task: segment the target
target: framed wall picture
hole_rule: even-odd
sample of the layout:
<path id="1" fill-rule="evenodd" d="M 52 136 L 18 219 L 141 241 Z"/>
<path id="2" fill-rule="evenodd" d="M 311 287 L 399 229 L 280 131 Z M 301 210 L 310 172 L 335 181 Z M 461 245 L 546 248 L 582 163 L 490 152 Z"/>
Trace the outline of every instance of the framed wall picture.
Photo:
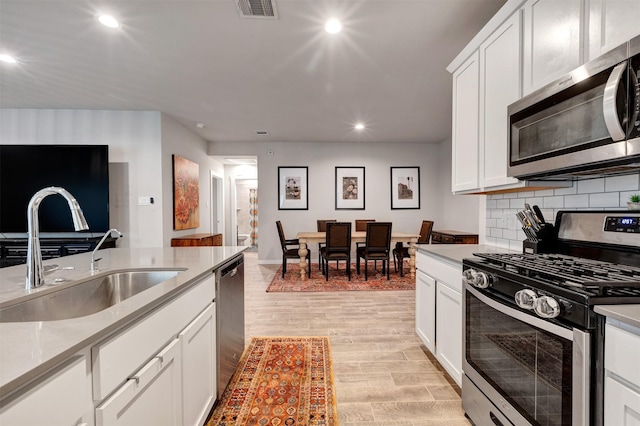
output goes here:
<path id="1" fill-rule="evenodd" d="M 173 155 L 173 191 L 174 213 L 174 230 L 190 229 L 199 227 L 199 166 L 198 164 L 178 155 Z"/>
<path id="2" fill-rule="evenodd" d="M 308 167 L 278 167 L 278 210 L 308 210 Z"/>
<path id="3" fill-rule="evenodd" d="M 420 171 L 419 167 L 391 167 L 391 209 L 420 209 Z"/>
<path id="4" fill-rule="evenodd" d="M 365 210 L 365 167 L 336 167 L 335 172 L 336 210 Z"/>

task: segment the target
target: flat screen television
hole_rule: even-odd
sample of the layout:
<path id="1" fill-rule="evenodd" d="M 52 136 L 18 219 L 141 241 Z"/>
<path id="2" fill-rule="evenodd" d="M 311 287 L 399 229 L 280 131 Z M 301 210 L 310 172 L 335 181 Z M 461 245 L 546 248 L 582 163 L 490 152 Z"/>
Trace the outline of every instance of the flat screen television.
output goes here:
<path id="1" fill-rule="evenodd" d="M 85 233 L 106 232 L 109 228 L 109 192 L 108 145 L 0 145 L 0 233 L 6 236 L 26 236 L 27 228 L 27 206 L 33 195 L 42 188 L 53 186 L 62 187 L 71 193 L 77 200 L 89 225 L 89 230 Z M 60 195 L 50 195 L 43 200 L 39 208 L 39 227 L 41 236 L 45 238 L 47 233 L 60 234 L 55 236 L 67 237 L 69 232 L 75 233 L 67 201 Z"/>

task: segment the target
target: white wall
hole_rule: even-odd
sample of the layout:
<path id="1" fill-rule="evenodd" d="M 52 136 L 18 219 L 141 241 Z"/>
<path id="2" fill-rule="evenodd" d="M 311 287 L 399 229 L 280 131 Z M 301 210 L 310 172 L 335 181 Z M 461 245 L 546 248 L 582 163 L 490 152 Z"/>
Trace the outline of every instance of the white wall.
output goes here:
<path id="1" fill-rule="evenodd" d="M 162 191 L 161 195 L 163 242 L 164 246 L 170 246 L 171 238 L 196 233 L 211 233 L 211 228 L 211 171 L 220 174 L 224 173 L 223 165 L 211 157 L 207 155 L 208 143 L 198 135 L 185 127 L 180 123 L 165 114 L 162 114 L 161 126 L 162 152 L 161 158 L 162 168 Z M 200 178 L 199 182 L 200 198 L 199 207 L 200 223 L 198 228 L 177 231 L 173 230 L 173 168 L 172 157 L 176 154 L 199 164 L 199 170 Z"/>
<path id="2" fill-rule="evenodd" d="M 322 218 L 352 221 L 358 218 L 374 218 L 379 221 L 387 220 L 393 222 L 395 230 L 418 233 L 423 219 L 430 219 L 443 226 L 453 226 L 462 222 L 474 223 L 477 228 L 478 219 L 477 204 L 457 209 L 454 215 L 443 210 L 442 202 L 445 192 L 450 192 L 450 149 L 443 162 L 440 144 L 414 143 L 399 144 L 335 143 L 290 143 L 284 142 L 263 144 L 210 142 L 209 155 L 254 155 L 258 157 L 259 205 L 259 222 L 260 230 L 259 261 L 263 263 L 280 263 L 281 251 L 275 225 L 276 220 L 282 221 L 287 237 L 293 238 L 298 231 L 316 230 L 316 220 Z M 277 197 L 278 192 L 277 183 L 278 166 L 307 166 L 309 170 L 309 210 L 278 210 Z M 399 167 L 420 166 L 421 210 L 390 210 L 390 166 Z M 335 166 L 365 166 L 365 210 L 335 210 Z M 444 162 L 449 172 L 444 177 L 441 168 Z M 267 155 L 267 151 L 273 151 L 273 155 Z M 449 181 L 446 185 L 441 180 Z"/>

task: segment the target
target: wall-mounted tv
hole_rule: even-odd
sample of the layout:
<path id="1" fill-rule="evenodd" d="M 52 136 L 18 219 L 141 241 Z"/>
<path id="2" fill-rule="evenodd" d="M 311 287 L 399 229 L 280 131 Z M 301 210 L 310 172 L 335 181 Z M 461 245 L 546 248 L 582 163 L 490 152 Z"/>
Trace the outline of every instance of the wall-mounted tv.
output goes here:
<path id="1" fill-rule="evenodd" d="M 89 232 L 106 232 L 109 228 L 109 194 L 108 145 L 0 145 L 0 234 L 27 233 L 27 206 L 32 196 L 40 189 L 51 186 L 60 186 L 69 191 L 77 200 L 82 209 L 89 226 Z M 39 223 L 40 233 L 62 233 L 75 232 L 66 199 L 58 195 L 50 195 L 43 200 L 39 208 Z"/>

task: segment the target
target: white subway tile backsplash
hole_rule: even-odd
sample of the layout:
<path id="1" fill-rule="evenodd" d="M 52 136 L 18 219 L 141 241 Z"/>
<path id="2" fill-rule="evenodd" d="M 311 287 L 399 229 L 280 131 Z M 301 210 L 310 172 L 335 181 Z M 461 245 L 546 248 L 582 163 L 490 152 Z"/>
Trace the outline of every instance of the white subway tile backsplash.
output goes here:
<path id="1" fill-rule="evenodd" d="M 610 193 L 598 193 L 589 195 L 589 207 L 599 207 L 603 208 L 612 207 L 619 207 L 619 192 L 612 192 Z"/>
<path id="2" fill-rule="evenodd" d="M 600 178 L 601 179 L 593 179 L 578 181 L 577 184 L 577 193 L 581 194 L 586 193 L 590 193 L 603 192 L 605 191 L 604 184 L 604 179 Z"/>
<path id="3" fill-rule="evenodd" d="M 575 181 L 571 187 L 562 188 L 558 188 L 554 190 L 554 195 L 567 195 L 576 194 L 577 192 L 577 186 Z"/>
<path id="4" fill-rule="evenodd" d="M 632 175 L 582 180 L 575 182 L 571 188 L 558 188 L 554 190 L 530 191 L 519 193 L 495 194 L 487 197 L 486 224 L 486 243 L 507 249 L 522 251 L 522 241 L 526 238 L 520 224 L 515 217 L 516 212 L 524 207 L 525 202 L 531 205 L 538 205 L 541 209 L 547 223 L 554 223 L 558 210 L 585 209 L 596 209 L 613 210 L 625 208 L 630 196 L 634 194 L 640 194 L 640 173 Z"/>
<path id="5" fill-rule="evenodd" d="M 639 179 L 637 175 L 627 175 L 625 176 L 619 176 L 609 177 L 605 178 L 605 191 L 608 192 L 618 191 L 637 190 L 639 189 Z"/>
<path id="6" fill-rule="evenodd" d="M 549 196 L 544 198 L 544 202 L 543 207 L 546 208 L 561 208 L 565 207 L 564 202 L 564 198 L 566 197 L 560 196 Z"/>
<path id="7" fill-rule="evenodd" d="M 506 208 L 510 208 L 510 201 L 511 200 L 507 199 L 496 200 L 496 208 L 500 208 L 502 209 Z"/>
<path id="8" fill-rule="evenodd" d="M 554 195 L 554 190 L 552 189 L 548 189 L 550 190 L 543 190 L 535 191 L 535 196 L 538 197 L 545 197 Z"/>
<path id="9" fill-rule="evenodd" d="M 519 199 L 511 199 L 510 201 L 510 205 L 509 207 L 513 209 L 522 210 L 526 201 L 527 200 L 523 199 L 517 198 Z"/>
<path id="10" fill-rule="evenodd" d="M 566 208 L 589 208 L 589 194 L 581 194 L 579 195 L 568 195 L 564 197 L 565 203 Z"/>

